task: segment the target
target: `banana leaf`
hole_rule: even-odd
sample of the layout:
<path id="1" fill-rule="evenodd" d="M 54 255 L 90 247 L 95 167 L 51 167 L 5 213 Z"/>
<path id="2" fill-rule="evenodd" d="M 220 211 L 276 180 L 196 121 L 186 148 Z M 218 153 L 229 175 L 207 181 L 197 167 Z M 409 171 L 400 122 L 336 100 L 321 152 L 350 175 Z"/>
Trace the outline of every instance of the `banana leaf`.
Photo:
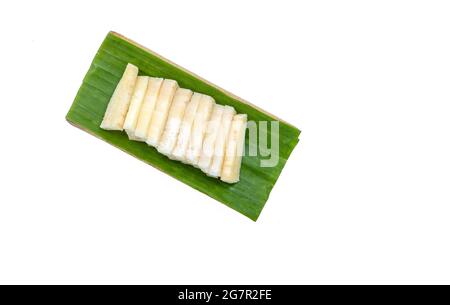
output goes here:
<path id="1" fill-rule="evenodd" d="M 234 95 L 207 81 L 117 33 L 110 32 L 103 41 L 85 77 L 66 118 L 71 124 L 103 140 L 213 198 L 255 221 L 257 220 L 289 156 L 299 140 L 300 130 Z M 242 165 L 239 182 L 235 184 L 228 184 L 207 176 L 198 169 L 170 159 L 159 153 L 153 148 L 142 142 L 130 141 L 125 132 L 109 131 L 103 130 L 99 127 L 109 100 L 128 63 L 132 63 L 138 67 L 142 75 L 152 76 L 173 79 L 177 81 L 181 87 L 212 96 L 218 104 L 229 105 L 233 106 L 237 112 L 247 114 L 249 121 L 279 121 L 279 135 L 267 131 L 267 137 L 268 144 L 273 136 L 279 137 L 279 163 L 274 167 L 260 167 L 260 161 L 268 158 L 259 153 L 255 156 L 243 156 Z M 245 150 L 249 150 L 249 137 L 247 132 Z"/>

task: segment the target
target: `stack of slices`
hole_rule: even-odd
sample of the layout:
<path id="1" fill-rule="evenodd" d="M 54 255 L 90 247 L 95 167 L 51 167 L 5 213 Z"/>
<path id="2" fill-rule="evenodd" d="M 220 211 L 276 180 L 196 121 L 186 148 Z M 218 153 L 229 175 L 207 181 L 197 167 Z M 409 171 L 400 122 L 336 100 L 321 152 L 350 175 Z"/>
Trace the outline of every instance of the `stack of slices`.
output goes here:
<path id="1" fill-rule="evenodd" d="M 116 88 L 107 107 L 103 120 L 100 127 L 106 130 L 125 130 L 130 140 L 142 141 L 155 148 L 161 153 L 172 159 L 198 167 L 209 176 L 218 178 L 227 183 L 238 183 L 245 138 L 245 134 L 247 122 L 247 114 L 237 114 L 233 107 L 216 104 L 212 97 L 179 87 L 178 83 L 174 80 L 142 76 L 138 76 L 138 68 L 132 64 L 128 64 L 123 75 Z"/>

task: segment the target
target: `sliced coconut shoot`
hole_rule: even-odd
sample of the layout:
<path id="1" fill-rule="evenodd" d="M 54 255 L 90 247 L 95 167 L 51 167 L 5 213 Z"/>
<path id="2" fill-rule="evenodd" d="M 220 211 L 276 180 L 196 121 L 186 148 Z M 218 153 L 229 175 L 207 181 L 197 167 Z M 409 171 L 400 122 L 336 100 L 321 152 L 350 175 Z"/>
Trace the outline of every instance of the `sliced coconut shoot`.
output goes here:
<path id="1" fill-rule="evenodd" d="M 216 139 L 218 135 L 222 117 L 225 107 L 221 105 L 216 104 L 213 109 L 210 119 L 208 123 L 199 160 L 198 162 L 198 166 L 203 172 L 207 172 L 211 164 L 214 153 Z"/>
<path id="2" fill-rule="evenodd" d="M 129 109 L 123 127 L 127 134 L 130 140 L 136 140 L 135 131 L 141 108 L 147 89 L 149 78 L 148 76 L 138 76 L 133 94 L 130 103 Z"/>
<path id="3" fill-rule="evenodd" d="M 135 139 L 141 141 L 146 141 L 150 123 L 152 116 L 163 80 L 162 78 L 158 78 L 150 77 L 149 79 L 146 93 L 144 97 L 136 127 L 134 133 Z"/>
<path id="4" fill-rule="evenodd" d="M 209 176 L 218 178 L 221 174 L 224 157 L 225 151 L 226 141 L 227 141 L 231 123 L 236 112 L 233 107 L 229 106 L 224 106 L 224 111 L 220 125 L 218 135 L 215 144 L 214 151 L 214 155 L 210 166 L 206 173 Z"/>
<path id="5" fill-rule="evenodd" d="M 244 148 L 247 123 L 247 114 L 237 114 L 233 107 L 217 105 L 212 97 L 198 93 L 194 93 L 188 89 L 179 88 L 178 83 L 174 80 L 142 76 L 138 76 L 138 68 L 132 64 L 128 64 L 108 104 L 100 128 L 107 130 L 125 130 L 131 140 L 145 141 L 150 145 L 156 147 L 159 152 L 171 158 L 198 167 L 209 176 L 218 178 L 227 183 L 235 183 L 239 181 L 240 171 Z"/>
<path id="6" fill-rule="evenodd" d="M 195 92 L 187 106 L 181 123 L 180 128 L 175 147 L 172 152 L 169 158 L 180 161 L 186 162 L 186 153 L 188 146 L 195 116 L 197 112 L 200 101 L 203 95 Z"/>
<path id="7" fill-rule="evenodd" d="M 231 124 L 230 130 L 226 144 L 225 155 L 223 163 L 222 171 L 220 177 L 221 180 L 228 183 L 235 183 L 239 181 L 242 158 L 244 152 L 245 136 L 247 124 L 247 115 L 242 114 L 235 115 Z"/>
<path id="8" fill-rule="evenodd" d="M 185 162 L 192 165 L 197 167 L 197 165 L 200 155 L 201 149 L 202 151 L 203 140 L 206 132 L 207 124 L 211 115 L 213 107 L 215 103 L 213 98 L 206 95 L 202 95 L 194 120 L 190 138 L 188 146 L 186 153 L 186 158 Z"/>
<path id="9" fill-rule="evenodd" d="M 157 150 L 164 155 L 169 156 L 172 152 L 177 141 L 178 134 L 180 129 L 181 122 L 182 122 L 186 107 L 192 96 L 193 92 L 188 89 L 178 88 L 173 99 L 167 119 L 166 125 L 161 137 Z"/>
<path id="10" fill-rule="evenodd" d="M 122 131 L 123 127 L 130 103 L 131 98 L 133 93 L 137 78 L 138 72 L 138 68 L 132 64 L 128 64 L 124 72 L 122 77 L 117 86 L 110 100 L 108 105 L 100 127 L 106 130 L 118 130 Z"/>
<path id="11" fill-rule="evenodd" d="M 149 126 L 146 143 L 151 146 L 157 147 L 166 123 L 171 104 L 176 91 L 178 89 L 178 85 L 176 81 L 167 79 L 164 80 L 161 86 L 159 94 L 152 116 Z"/>

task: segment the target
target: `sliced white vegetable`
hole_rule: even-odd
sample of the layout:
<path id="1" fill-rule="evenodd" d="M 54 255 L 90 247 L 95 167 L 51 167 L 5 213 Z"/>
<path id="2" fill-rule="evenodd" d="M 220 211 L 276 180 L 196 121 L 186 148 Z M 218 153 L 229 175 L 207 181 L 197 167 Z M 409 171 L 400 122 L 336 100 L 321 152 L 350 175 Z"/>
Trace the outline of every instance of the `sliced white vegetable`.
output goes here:
<path id="1" fill-rule="evenodd" d="M 194 120 L 190 138 L 188 146 L 186 153 L 186 158 L 185 162 L 194 166 L 197 166 L 206 130 L 207 124 L 212 112 L 213 107 L 215 103 L 213 98 L 206 95 L 202 95 Z"/>
<path id="2" fill-rule="evenodd" d="M 161 86 L 160 91 L 152 116 L 149 126 L 146 143 L 151 146 L 158 146 L 161 135 L 164 129 L 170 107 L 175 93 L 178 88 L 178 85 L 176 81 L 168 79 L 165 79 Z"/>
<path id="3" fill-rule="evenodd" d="M 226 141 L 227 141 L 231 123 L 236 112 L 233 107 L 229 106 L 224 106 L 224 111 L 219 129 L 219 132 L 215 142 L 214 155 L 210 167 L 206 173 L 208 175 L 212 177 L 219 177 L 221 174 L 225 150 Z"/>
<path id="4" fill-rule="evenodd" d="M 123 130 L 123 126 L 127 113 L 136 82 L 138 73 L 138 68 L 132 64 L 128 64 L 124 72 L 122 77 L 117 86 L 110 100 L 108 105 L 100 127 L 106 130 Z"/>
<path id="5" fill-rule="evenodd" d="M 235 115 L 231 124 L 230 130 L 226 145 L 225 154 L 222 170 L 220 178 L 223 181 L 229 183 L 235 183 L 239 181 L 240 172 L 242 157 L 244 151 L 245 137 L 247 122 L 247 115 L 242 114 Z"/>
<path id="6" fill-rule="evenodd" d="M 194 93 L 191 99 L 186 108 L 181 124 L 180 129 L 175 147 L 172 153 L 169 157 L 179 161 L 186 162 L 186 153 L 189 142 L 195 116 L 197 112 L 200 101 L 202 98 L 202 94 Z"/>
<path id="7" fill-rule="evenodd" d="M 139 117 L 136 128 L 134 134 L 136 139 L 143 141 L 147 140 L 147 135 L 150 123 L 157 99 L 159 95 L 160 88 L 163 81 L 163 78 L 158 78 L 150 77 L 149 80 L 146 93 L 140 111 Z"/>
<path id="8" fill-rule="evenodd" d="M 170 158 L 198 167 L 209 176 L 216 177 L 227 183 L 235 183 L 239 181 L 240 171 L 244 148 L 247 123 L 247 114 L 237 114 L 233 107 L 217 105 L 212 97 L 198 93 L 194 93 L 188 89 L 179 88 L 178 83 L 174 80 L 142 76 L 138 76 L 138 68 L 132 64 L 128 64 L 109 102 L 100 127 L 107 130 L 125 130 L 131 140 L 139 140 L 156 147 L 159 152 L 166 155 Z"/>
<path id="9" fill-rule="evenodd" d="M 208 172 L 214 153 L 216 139 L 218 135 L 222 117 L 225 107 L 221 105 L 216 104 L 213 109 L 210 120 L 208 122 L 204 140 L 203 139 L 203 144 L 200 156 L 198 163 L 198 167 L 204 172 Z"/>
<path id="10" fill-rule="evenodd" d="M 146 93 L 149 80 L 149 76 L 138 76 L 133 94 L 131 100 L 127 115 L 124 124 L 123 128 L 127 133 L 131 141 L 136 139 L 135 135 L 135 131 L 139 117 L 141 107 Z"/>
<path id="11" fill-rule="evenodd" d="M 186 107 L 191 98 L 193 93 L 191 90 L 180 88 L 178 88 L 176 92 L 168 115 L 166 124 L 163 132 L 157 149 L 159 152 L 168 156 L 171 154 L 177 141 L 178 134 L 180 129 L 181 122 L 182 122 Z"/>

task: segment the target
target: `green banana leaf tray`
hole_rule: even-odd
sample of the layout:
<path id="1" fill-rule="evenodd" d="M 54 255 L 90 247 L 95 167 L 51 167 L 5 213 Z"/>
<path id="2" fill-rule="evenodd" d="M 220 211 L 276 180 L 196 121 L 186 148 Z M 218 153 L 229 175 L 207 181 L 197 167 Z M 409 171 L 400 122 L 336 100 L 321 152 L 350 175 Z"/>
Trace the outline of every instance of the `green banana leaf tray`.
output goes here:
<path id="1" fill-rule="evenodd" d="M 66 118 L 71 124 L 103 140 L 171 176 L 226 205 L 253 220 L 257 220 L 287 160 L 299 140 L 300 130 L 234 95 L 160 56 L 152 51 L 115 32 L 110 32 L 103 41 L 85 77 Z M 159 153 L 153 148 L 142 142 L 130 141 L 125 132 L 109 131 L 103 130 L 99 127 L 111 96 L 122 75 L 127 63 L 132 63 L 138 67 L 141 75 L 145 75 L 173 79 L 177 81 L 181 87 L 212 96 L 218 104 L 229 105 L 233 106 L 237 112 L 248 114 L 248 121 L 279 121 L 279 133 L 275 134 L 268 129 L 267 136 L 267 143 L 271 143 L 271 137 L 279 137 L 279 163 L 273 167 L 260 167 L 260 161 L 268 158 L 259 152 L 254 156 L 244 155 L 240 175 L 240 182 L 233 184 L 228 184 L 207 176 L 198 169 L 170 159 Z M 246 138 L 246 152 L 250 147 L 248 132 Z"/>

